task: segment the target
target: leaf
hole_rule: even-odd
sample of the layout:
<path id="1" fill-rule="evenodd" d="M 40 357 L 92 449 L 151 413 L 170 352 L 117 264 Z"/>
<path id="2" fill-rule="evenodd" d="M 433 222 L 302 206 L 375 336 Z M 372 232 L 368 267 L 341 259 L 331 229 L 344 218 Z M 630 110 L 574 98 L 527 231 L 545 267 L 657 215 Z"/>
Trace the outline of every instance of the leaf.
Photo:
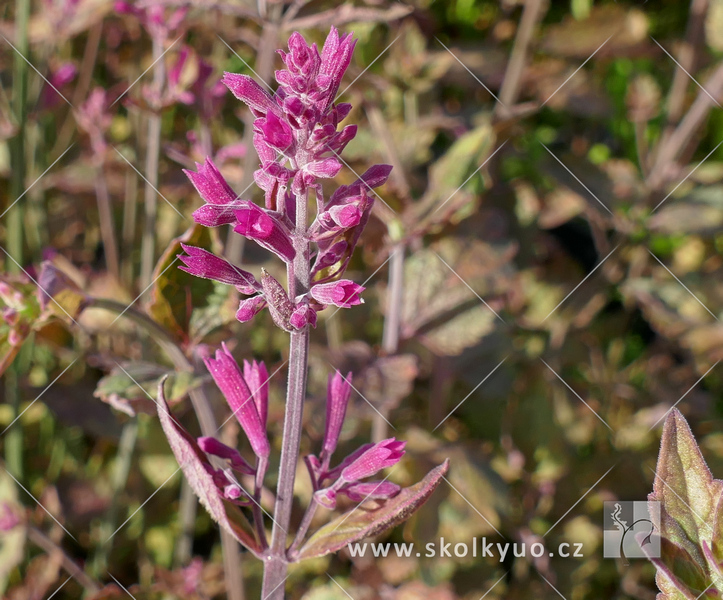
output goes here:
<path id="1" fill-rule="evenodd" d="M 683 233 L 699 233 L 707 235 L 715 235 L 720 231 L 720 227 L 723 223 L 723 185 L 709 185 L 694 190 L 677 201 L 670 200 L 665 204 L 650 218 L 648 225 L 651 230 L 669 234 L 679 235 Z"/>
<path id="2" fill-rule="evenodd" d="M 48 308 L 60 318 L 69 318 L 75 320 L 79 317 L 81 312 L 88 306 L 89 299 L 80 287 L 66 274 L 49 261 L 44 261 L 38 279 L 38 286 L 41 290 L 41 307 Z"/>
<path id="3" fill-rule="evenodd" d="M 177 255 L 183 253 L 182 243 L 205 248 L 211 246 L 211 239 L 208 228 L 195 224 L 182 235 L 172 240 L 155 267 L 153 274 L 154 283 L 151 294 L 151 300 L 148 310 L 150 316 L 183 343 L 187 343 L 190 338 L 190 327 L 193 308 L 206 306 L 208 299 L 214 294 L 214 281 L 196 277 L 181 270 Z"/>
<path id="4" fill-rule="evenodd" d="M 439 484 L 448 469 L 449 461 L 445 460 L 442 464 L 431 470 L 423 480 L 412 486 L 404 489 L 394 498 L 384 501 L 373 501 L 365 503 L 338 517 L 315 532 L 299 551 L 294 560 L 302 560 L 319 557 L 335 552 L 355 541 L 376 535 L 408 519 L 416 510 L 422 506 Z"/>
<path id="5" fill-rule="evenodd" d="M 424 249 L 410 256 L 405 262 L 404 278 L 405 282 L 402 311 L 402 336 L 407 339 L 417 337 L 434 352 L 444 355 L 457 355 L 478 342 L 493 331 L 501 322 L 488 306 L 504 277 L 505 265 L 510 261 L 516 249 L 511 245 L 496 248 L 477 240 L 466 242 L 461 239 L 447 238 L 434 249 Z M 484 298 L 488 305 L 483 304 L 480 298 Z"/>
<path id="6" fill-rule="evenodd" d="M 0 276 L 0 331 L 0 375 L 13 362 L 23 343 L 31 333 L 43 327 L 51 316 L 48 312 L 41 309 L 37 286 L 21 276 Z"/>
<path id="7" fill-rule="evenodd" d="M 455 210 L 456 204 L 452 200 L 459 194 L 458 200 L 466 202 L 468 200 L 459 188 L 471 185 L 475 173 L 490 153 L 496 138 L 495 134 L 490 122 L 486 122 L 458 138 L 442 157 L 433 164 L 430 169 L 428 192 L 419 204 L 420 213 L 429 211 L 428 218 L 436 222 L 444 223 L 449 218 L 449 212 Z M 444 205 L 447 210 L 439 210 Z M 449 206 L 445 206 L 449 200 Z"/>
<path id="8" fill-rule="evenodd" d="M 711 524 L 714 520 L 716 510 L 721 494 L 721 482 L 713 478 L 685 419 L 677 409 L 673 409 L 667 417 L 663 431 L 652 499 L 661 502 L 661 521 L 659 525 L 662 536 L 684 547 L 688 541 L 700 548 L 702 539 L 710 539 L 712 532 Z"/>
<path id="9" fill-rule="evenodd" d="M 667 600 L 696 600 L 700 597 L 701 593 L 708 585 L 705 572 L 684 549 L 662 537 L 661 542 L 661 557 L 649 557 L 657 570 L 656 583 L 663 594 L 663 598 Z"/>
<path id="10" fill-rule="evenodd" d="M 0 534 L 0 594 L 5 591 L 9 575 L 25 558 L 26 528 L 21 523 Z M 16 485 L 7 473 L 0 473 L 0 518 L 9 518 L 6 511 L 10 511 L 18 518 L 22 513 L 23 509 L 17 498 L 17 490 Z"/>
<path id="11" fill-rule="evenodd" d="M 654 485 L 654 491 L 649 497 L 650 502 L 660 502 L 660 518 L 654 518 L 654 524 L 661 537 L 660 557 L 648 556 L 657 568 L 656 582 L 662 593 L 659 597 L 669 600 L 685 599 L 690 600 L 700 598 L 709 589 L 707 596 L 718 597 L 723 589 L 723 579 L 720 568 L 721 540 L 720 522 L 723 482 L 713 478 L 685 419 L 677 409 L 673 409 L 668 416 L 664 426 Z"/>
<path id="12" fill-rule="evenodd" d="M 147 394 L 153 395 L 162 379 L 170 383 L 170 393 L 166 398 L 171 405 L 175 405 L 179 401 L 192 389 L 199 386 L 203 380 L 189 372 L 175 372 L 154 363 L 140 362 L 125 362 L 112 368 L 109 374 L 100 379 L 93 395 L 114 408 L 134 417 L 137 413 L 155 414 L 156 410 L 155 402 Z"/>
<path id="13" fill-rule="evenodd" d="M 260 558 L 261 547 L 248 521 L 238 506 L 222 499 L 212 477 L 206 469 L 211 466 L 209 459 L 186 430 L 182 428 L 172 416 L 164 395 L 163 380 L 158 387 L 158 416 L 172 451 L 189 484 L 203 505 L 214 520 L 238 540 L 244 546 Z"/>
<path id="14" fill-rule="evenodd" d="M 718 52 L 723 51 L 723 0 L 711 0 L 707 13 L 705 21 L 705 26 L 706 40 L 709 46 L 714 50 Z"/>

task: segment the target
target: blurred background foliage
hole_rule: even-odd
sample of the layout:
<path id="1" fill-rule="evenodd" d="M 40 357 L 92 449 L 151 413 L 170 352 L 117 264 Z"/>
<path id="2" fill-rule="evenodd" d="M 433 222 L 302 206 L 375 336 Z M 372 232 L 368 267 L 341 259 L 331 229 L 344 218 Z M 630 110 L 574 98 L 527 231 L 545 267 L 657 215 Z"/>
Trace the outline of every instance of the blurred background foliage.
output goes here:
<path id="1" fill-rule="evenodd" d="M 342 438 L 348 446 L 394 434 L 408 441 L 409 454 L 389 479 L 408 485 L 446 457 L 452 458 L 449 477 L 419 514 L 380 541 L 449 541 L 540 542 L 556 556 L 535 559 L 351 557 L 346 553 L 297 565 L 286 585 L 291 598 L 417 599 L 655 598 L 654 567 L 641 560 L 628 565 L 601 557 L 604 500 L 645 500 L 652 487 L 662 417 L 675 402 L 689 419 L 715 476 L 723 475 L 723 382 L 718 364 L 723 357 L 723 147 L 723 1 L 433 0 L 268 3 L 266 21 L 252 2 L 154 2 L 166 7 L 160 48 L 136 13 L 120 12 L 107 0 L 43 0 L 31 3 L 26 24 L 21 3 L 0 6 L 0 237 L 2 284 L 0 444 L 5 460 L 0 471 L 1 517 L 19 523 L 0 536 L 0 588 L 9 599 L 56 598 L 188 598 L 227 597 L 218 529 L 189 496 L 155 417 L 152 399 L 159 378 L 171 373 L 176 410 L 191 430 L 199 431 L 186 393 L 206 386 L 220 424 L 228 413 L 199 364 L 209 349 L 227 339 L 237 356 L 264 359 L 274 374 L 269 422 L 278 451 L 283 410 L 286 340 L 265 315 L 247 326 L 235 322 L 236 291 L 192 278 L 174 267 L 180 237 L 225 253 L 250 270 L 279 271 L 256 248 L 191 228 L 190 214 L 201 202 L 181 170 L 210 154 L 237 192 L 251 184 L 248 113 L 216 84 L 223 71 L 256 74 L 271 82 L 275 49 L 296 29 L 320 44 L 332 23 L 360 38 L 341 99 L 355 104 L 348 121 L 360 124 L 337 183 L 348 183 L 376 161 L 395 165 L 349 271 L 368 287 L 362 308 L 324 314 L 312 336 L 310 391 L 302 448 L 311 453 L 322 439 L 326 376 L 334 368 L 353 371 L 357 394 Z M 258 597 L 260 565 L 241 555 L 246 596 Z M 557 557 L 561 542 L 582 542 L 584 558 Z M 296 490 L 303 503 L 312 493 L 301 470 Z M 239 429 L 231 420 L 223 426 L 223 438 L 234 442 Z M 243 197 L 261 198 L 253 185 Z"/>

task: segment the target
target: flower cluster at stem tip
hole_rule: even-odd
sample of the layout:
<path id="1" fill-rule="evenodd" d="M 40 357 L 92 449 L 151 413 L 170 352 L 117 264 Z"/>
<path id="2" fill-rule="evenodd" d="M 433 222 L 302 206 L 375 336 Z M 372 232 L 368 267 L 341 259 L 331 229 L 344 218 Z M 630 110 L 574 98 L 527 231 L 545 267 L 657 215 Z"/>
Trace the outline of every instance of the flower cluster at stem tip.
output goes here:
<path id="1" fill-rule="evenodd" d="M 291 296 L 281 283 L 262 268 L 261 278 L 202 248 L 183 244 L 182 269 L 191 274 L 234 286 L 243 297 L 235 317 L 246 323 L 267 306 L 276 325 L 290 333 L 316 326 L 317 312 L 331 305 L 347 308 L 361 303 L 362 286 L 341 277 L 372 211 L 373 199 L 370 190 L 385 183 L 392 168 L 387 165 L 374 165 L 350 185 L 341 185 L 325 200 L 321 180 L 335 178 L 342 166 L 339 155 L 358 131 L 355 125 L 338 126 L 352 110 L 349 103 L 334 104 L 340 83 L 350 62 L 355 44 L 351 34 L 341 36 L 333 27 L 320 53 L 297 32 L 288 41 L 289 52 L 279 51 L 286 68 L 275 73 L 279 87 L 273 96 L 247 75 L 226 73 L 222 81 L 236 97 L 246 103 L 255 117 L 252 141 L 260 159 L 260 167 L 254 174 L 255 183 L 266 193 L 264 207 L 238 197 L 210 158 L 186 174 L 206 203 L 192 214 L 196 222 L 209 228 L 232 224 L 234 231 L 270 251 L 289 266 L 296 262 L 298 249 L 311 246 L 313 250 L 306 259 L 311 281 L 309 289 Z M 204 362 L 246 434 L 257 461 L 255 467 L 246 462 L 238 451 L 211 437 L 200 437 L 197 444 L 204 453 L 226 461 L 227 468 L 208 468 L 223 499 L 247 506 L 251 500 L 243 491 L 234 473 L 256 476 L 257 489 L 262 486 L 270 450 L 266 429 L 268 397 L 268 372 L 263 362 L 245 362 L 242 370 L 225 346 Z M 327 393 L 326 429 L 321 455 L 305 457 L 314 488 L 314 501 L 328 508 L 334 508 L 339 493 L 355 501 L 393 497 L 401 488 L 390 482 L 366 482 L 362 481 L 401 460 L 405 443 L 391 439 L 364 445 L 331 469 L 329 465 L 340 435 L 352 387 L 349 378 L 337 372 L 330 375 Z M 316 197 L 317 214 L 310 227 L 296 213 L 305 214 L 310 192 Z"/>

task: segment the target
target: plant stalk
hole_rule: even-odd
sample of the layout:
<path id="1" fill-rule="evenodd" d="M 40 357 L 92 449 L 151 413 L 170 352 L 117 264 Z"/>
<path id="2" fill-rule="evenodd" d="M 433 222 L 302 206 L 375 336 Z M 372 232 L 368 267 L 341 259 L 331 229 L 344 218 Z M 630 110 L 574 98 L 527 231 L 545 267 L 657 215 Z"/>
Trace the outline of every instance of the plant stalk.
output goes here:
<path id="1" fill-rule="evenodd" d="M 26 168 L 25 159 L 25 148 L 27 113 L 28 66 L 23 57 L 28 55 L 28 28 L 30 3 L 24 0 L 17 0 L 15 22 L 16 39 L 15 43 L 18 49 L 14 57 L 13 105 L 18 132 L 11 142 L 12 181 L 11 186 L 12 193 L 7 203 L 13 202 L 24 192 Z M 23 264 L 23 212 L 21 206 L 15 205 L 7 214 L 7 244 L 8 252 L 18 264 Z M 7 433 L 5 443 L 5 453 L 8 469 L 17 477 L 22 477 L 23 431 L 22 427 L 14 427 Z M 5 376 L 5 393 L 6 401 L 12 408 L 11 420 L 19 414 L 20 395 L 19 386 L 21 372 L 17 359 L 7 370 Z M 17 273 L 21 270 L 12 260 L 6 266 L 11 273 Z"/>
<path id="2" fill-rule="evenodd" d="M 161 121 L 160 107 L 156 107 L 158 112 L 151 114 L 149 118 L 145 175 L 146 180 L 144 197 L 145 219 L 141 250 L 141 288 L 144 289 L 151 284 L 153 270 L 155 262 L 155 243 L 157 212 L 157 200 L 158 174 L 160 151 Z M 165 70 L 163 62 L 160 58 L 163 52 L 163 45 L 161 40 L 153 39 L 153 58 L 156 62 L 154 68 L 154 89 L 160 94 L 165 76 Z"/>
<path id="3" fill-rule="evenodd" d="M 303 408 L 305 399 L 309 340 L 309 326 L 290 335 L 289 372 L 281 456 L 279 470 L 270 555 L 265 561 L 262 594 L 263 600 L 283 600 L 288 561 L 286 553 L 286 543 L 290 525 L 295 477 L 299 453 L 303 419 Z M 293 261 L 288 265 L 287 273 L 289 296 L 292 299 L 308 291 L 310 284 L 310 244 L 306 234 L 308 193 L 297 195 L 296 202 L 296 227 L 292 237 L 296 253 Z"/>
<path id="4" fill-rule="evenodd" d="M 389 263 L 387 302 L 387 308 L 383 331 L 382 346 L 385 355 L 390 356 L 394 355 L 398 352 L 400 336 L 401 320 L 401 314 L 403 303 L 404 279 L 404 268 L 406 245 L 401 241 L 393 250 Z M 390 413 L 390 406 L 381 405 L 379 409 L 379 413 L 375 413 L 372 425 L 372 442 L 379 442 L 387 437 L 388 418 Z"/>

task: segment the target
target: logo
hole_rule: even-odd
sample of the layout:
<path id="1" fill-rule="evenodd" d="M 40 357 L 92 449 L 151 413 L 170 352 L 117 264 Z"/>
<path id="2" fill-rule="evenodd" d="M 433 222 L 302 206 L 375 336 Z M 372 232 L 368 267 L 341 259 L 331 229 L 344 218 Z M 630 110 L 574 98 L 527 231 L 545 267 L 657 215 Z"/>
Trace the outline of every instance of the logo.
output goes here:
<path id="1" fill-rule="evenodd" d="M 627 565 L 629 560 L 633 558 L 660 557 L 660 538 L 653 522 L 659 522 L 660 514 L 660 506 L 658 502 L 635 501 L 615 501 L 613 502 L 604 502 L 604 533 L 603 554 L 605 558 L 622 558 Z"/>

